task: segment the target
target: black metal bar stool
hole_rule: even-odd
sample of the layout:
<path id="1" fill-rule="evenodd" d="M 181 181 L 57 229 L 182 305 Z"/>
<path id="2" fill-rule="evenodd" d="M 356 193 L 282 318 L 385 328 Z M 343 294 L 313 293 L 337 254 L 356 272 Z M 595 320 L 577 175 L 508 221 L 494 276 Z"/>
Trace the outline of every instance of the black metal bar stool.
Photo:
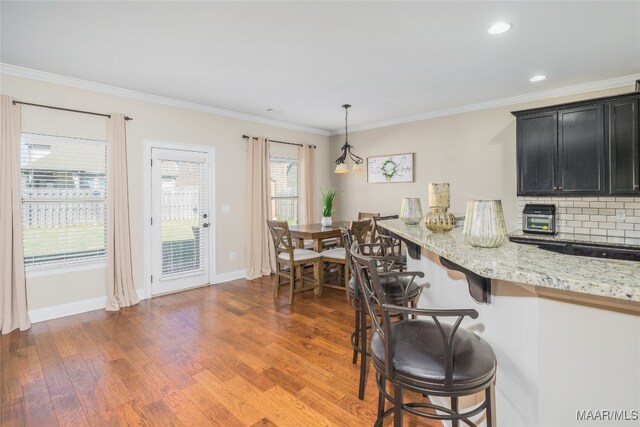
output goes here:
<path id="1" fill-rule="evenodd" d="M 360 400 L 364 399 L 368 365 L 370 354 L 367 341 L 367 330 L 371 328 L 367 323 L 367 315 L 366 306 L 362 300 L 362 293 L 357 283 L 357 276 L 353 273 L 348 283 L 349 298 L 355 311 L 355 320 L 354 331 L 351 335 L 351 345 L 353 349 L 353 364 L 357 364 L 360 355 L 360 372 L 358 396 Z M 397 267 L 397 257 L 387 256 L 372 256 L 379 261 L 382 269 L 382 282 L 387 291 L 389 298 L 396 303 L 415 306 L 420 295 L 421 288 L 413 281 L 416 274 L 408 273 L 406 277 L 400 278 L 393 277 L 385 278 L 385 274 Z M 352 234 L 346 229 L 342 229 L 342 237 L 346 251 L 346 256 L 351 272 L 354 266 L 350 248 L 354 245 Z M 356 241 L 355 246 L 358 251 L 370 253 L 380 253 L 380 245 L 372 244 L 358 244 Z"/>
<path id="2" fill-rule="evenodd" d="M 372 324 L 371 356 L 376 372 L 376 381 L 379 390 L 378 416 L 374 426 L 380 426 L 386 417 L 393 414 L 395 427 L 401 427 L 404 412 L 431 419 L 451 421 L 453 426 L 458 426 L 461 421 L 470 426 L 476 426 L 470 419 L 485 410 L 487 426 L 495 426 L 495 377 L 497 365 L 495 354 L 487 342 L 459 326 L 465 317 L 478 318 L 477 310 L 470 309 L 431 309 L 413 308 L 393 303 L 380 280 L 393 274 L 402 279 L 407 273 L 395 273 L 379 274 L 378 260 L 353 252 L 357 247 L 353 245 L 351 256 L 362 294 L 361 301 L 366 304 Z M 447 397 L 451 399 L 451 408 L 423 401 L 404 403 L 403 398 L 404 389 L 424 395 Z M 486 397 L 481 404 L 463 412 L 458 411 L 458 398 L 474 394 L 483 391 Z M 393 314 L 402 314 L 401 320 L 390 322 Z M 386 391 L 387 381 L 394 387 L 392 395 Z M 444 318 L 454 318 L 453 323 L 443 323 Z M 394 405 L 389 409 L 385 410 L 387 400 Z"/>

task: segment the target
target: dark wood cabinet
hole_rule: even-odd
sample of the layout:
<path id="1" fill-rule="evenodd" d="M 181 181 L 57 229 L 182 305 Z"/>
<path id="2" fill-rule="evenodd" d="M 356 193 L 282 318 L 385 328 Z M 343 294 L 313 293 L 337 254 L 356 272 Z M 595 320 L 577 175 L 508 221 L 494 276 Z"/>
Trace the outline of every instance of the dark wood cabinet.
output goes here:
<path id="1" fill-rule="evenodd" d="M 640 193 L 640 142 L 638 134 L 639 108 L 639 99 L 624 99 L 610 102 L 608 107 L 608 121 L 609 125 L 608 134 L 610 163 L 609 178 L 611 194 L 627 194 Z"/>
<path id="2" fill-rule="evenodd" d="M 540 112 L 522 116 L 517 118 L 518 146 L 517 154 L 518 168 L 518 194 L 546 194 L 553 195 L 556 191 L 556 173 L 558 152 L 557 145 L 557 112 L 553 111 Z"/>
<path id="3" fill-rule="evenodd" d="M 605 157 L 604 104 L 596 104 L 566 109 L 558 110 L 558 150 L 557 191 L 563 194 L 603 194 L 605 190 Z"/>
<path id="4" fill-rule="evenodd" d="M 555 195 L 640 195 L 640 142 L 638 138 L 640 117 L 640 93 L 628 94 L 522 111 L 513 112 L 517 119 L 517 170 L 519 196 Z"/>

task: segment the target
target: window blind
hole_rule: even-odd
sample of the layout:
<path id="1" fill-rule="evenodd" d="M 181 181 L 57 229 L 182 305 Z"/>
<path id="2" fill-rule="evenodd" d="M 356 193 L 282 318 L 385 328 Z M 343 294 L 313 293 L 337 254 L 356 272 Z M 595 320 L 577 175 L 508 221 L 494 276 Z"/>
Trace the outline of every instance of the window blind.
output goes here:
<path id="1" fill-rule="evenodd" d="M 288 222 L 291 225 L 297 224 L 299 219 L 298 198 L 298 160 L 285 158 L 271 157 L 270 162 L 271 188 L 271 193 L 272 211 L 275 219 Z"/>
<path id="2" fill-rule="evenodd" d="M 160 203 L 161 219 L 162 261 L 162 273 L 161 280 L 170 279 L 177 275 L 191 274 L 203 271 L 206 261 L 209 234 L 203 224 L 209 224 L 209 216 L 205 217 L 208 200 L 207 187 L 205 181 L 207 164 L 203 162 L 161 160 L 159 166 L 161 170 L 162 184 L 162 191 Z"/>
<path id="3" fill-rule="evenodd" d="M 26 268 L 44 265 L 100 261 L 106 258 L 106 141 L 23 133 L 21 140 L 21 173 L 24 256 Z"/>

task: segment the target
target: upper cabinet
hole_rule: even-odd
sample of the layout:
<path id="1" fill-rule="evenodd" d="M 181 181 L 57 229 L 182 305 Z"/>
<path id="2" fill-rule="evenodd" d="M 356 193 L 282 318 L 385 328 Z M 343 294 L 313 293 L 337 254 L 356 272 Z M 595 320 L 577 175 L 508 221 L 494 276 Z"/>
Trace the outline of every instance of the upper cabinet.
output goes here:
<path id="1" fill-rule="evenodd" d="M 517 150 L 518 172 L 518 194 L 538 194 L 553 195 L 556 191 L 556 172 L 558 152 L 557 141 L 557 111 L 546 111 L 524 115 L 517 118 L 517 135 L 518 143 Z"/>
<path id="2" fill-rule="evenodd" d="M 640 195 L 640 144 L 638 139 L 639 105 L 640 93 L 623 95 L 512 113 L 517 117 L 517 148 L 518 196 L 539 195 Z"/>
<path id="3" fill-rule="evenodd" d="M 557 190 L 563 194 L 605 194 L 605 151 L 604 104 L 596 104 L 558 110 L 558 147 Z"/>
<path id="4" fill-rule="evenodd" d="M 610 163 L 609 175 L 610 189 L 610 194 L 621 194 L 638 192 L 640 188 L 640 141 L 638 135 L 639 107 L 639 99 L 625 99 L 617 101 L 613 101 L 608 104 L 608 119 L 609 127 L 608 132 Z"/>

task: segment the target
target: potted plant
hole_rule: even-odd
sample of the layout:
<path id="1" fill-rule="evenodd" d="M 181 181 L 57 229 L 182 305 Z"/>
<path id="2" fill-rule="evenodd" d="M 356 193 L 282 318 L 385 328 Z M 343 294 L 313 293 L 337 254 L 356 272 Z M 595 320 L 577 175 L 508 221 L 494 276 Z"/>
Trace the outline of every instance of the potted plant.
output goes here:
<path id="1" fill-rule="evenodd" d="M 324 227 L 328 227 L 332 225 L 332 220 L 331 216 L 334 212 L 334 206 L 335 198 L 337 194 L 337 190 L 333 189 L 323 190 L 321 195 L 322 199 L 322 220 L 321 222 Z"/>

